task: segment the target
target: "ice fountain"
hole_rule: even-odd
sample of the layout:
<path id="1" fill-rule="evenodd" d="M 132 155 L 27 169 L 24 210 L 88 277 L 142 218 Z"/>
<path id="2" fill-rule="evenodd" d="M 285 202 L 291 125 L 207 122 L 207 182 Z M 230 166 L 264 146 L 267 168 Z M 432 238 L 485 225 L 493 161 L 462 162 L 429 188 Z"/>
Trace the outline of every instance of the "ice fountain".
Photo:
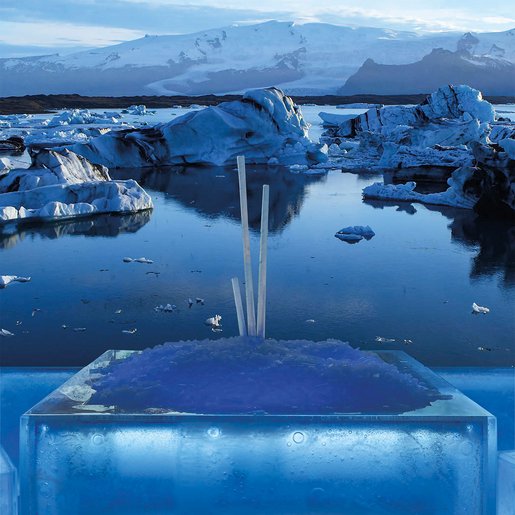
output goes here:
<path id="1" fill-rule="evenodd" d="M 143 351 L 109 350 L 21 417 L 21 510 L 27 514 L 67 513 L 82 514 L 200 513 L 335 514 L 493 514 L 495 509 L 496 418 L 409 356 L 399 351 L 364 352 L 338 341 L 315 342 L 265 340 L 268 209 L 268 186 L 263 187 L 257 314 L 255 310 L 247 212 L 244 158 L 238 158 L 244 255 L 246 321 L 239 280 L 232 280 L 240 336 L 210 341 L 169 343 Z"/>

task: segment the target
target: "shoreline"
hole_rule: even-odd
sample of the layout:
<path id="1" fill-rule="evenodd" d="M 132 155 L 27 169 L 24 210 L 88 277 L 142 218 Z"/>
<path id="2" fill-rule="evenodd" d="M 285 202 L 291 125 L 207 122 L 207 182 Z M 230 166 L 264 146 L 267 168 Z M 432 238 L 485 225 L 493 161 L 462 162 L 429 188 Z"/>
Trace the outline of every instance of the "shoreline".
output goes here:
<path id="1" fill-rule="evenodd" d="M 0 97 L 0 115 L 19 114 L 43 114 L 62 109 L 86 108 L 91 109 L 122 109 L 134 104 L 144 104 L 148 109 L 169 108 L 179 106 L 189 106 L 194 104 L 206 106 L 216 105 L 222 102 L 242 99 L 242 95 L 167 96 L 122 96 L 118 97 L 100 96 L 84 96 L 76 94 L 65 94 L 45 95 L 35 95 Z M 317 96 L 290 96 L 296 104 L 339 105 L 359 103 L 392 105 L 401 104 L 417 104 L 424 100 L 428 94 L 392 95 L 359 94 L 350 96 L 329 95 Z M 484 98 L 493 104 L 506 104 L 515 103 L 515 96 L 485 96 Z"/>

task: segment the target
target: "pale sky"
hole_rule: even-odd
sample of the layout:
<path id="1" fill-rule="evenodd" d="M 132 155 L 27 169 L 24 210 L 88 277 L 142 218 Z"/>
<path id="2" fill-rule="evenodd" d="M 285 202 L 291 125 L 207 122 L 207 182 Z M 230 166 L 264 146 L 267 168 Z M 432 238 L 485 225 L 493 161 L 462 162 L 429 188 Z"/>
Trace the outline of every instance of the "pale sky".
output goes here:
<path id="1" fill-rule="evenodd" d="M 515 10 L 512 0 L 351 0 L 177 0 L 0 0 L 0 57 L 4 57 L 64 52 L 90 47 L 105 46 L 140 37 L 146 34 L 173 34 L 194 32 L 236 24 L 255 23 L 273 19 L 300 23 L 321 22 L 343 25 L 378 27 L 422 32 L 447 30 L 463 32 L 469 31 L 484 32 L 515 29 Z"/>

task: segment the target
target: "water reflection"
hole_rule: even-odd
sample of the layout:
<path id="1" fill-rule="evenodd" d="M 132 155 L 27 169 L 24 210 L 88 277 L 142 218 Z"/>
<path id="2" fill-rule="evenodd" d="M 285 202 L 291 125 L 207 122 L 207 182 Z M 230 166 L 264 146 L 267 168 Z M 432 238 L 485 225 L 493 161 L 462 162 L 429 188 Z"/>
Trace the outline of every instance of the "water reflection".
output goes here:
<path id="1" fill-rule="evenodd" d="M 504 285 L 510 287 L 515 285 L 515 224 L 509 221 L 495 220 L 481 217 L 471 210 L 440 206 L 424 205 L 423 209 L 440 213 L 450 221 L 448 226 L 451 232 L 451 242 L 466 247 L 471 250 L 477 250 L 477 254 L 473 257 L 471 270 L 469 275 L 472 279 L 501 274 Z M 417 213 L 417 208 L 409 202 L 400 202 L 373 200 L 364 200 L 364 203 L 376 209 L 383 209 L 395 206 L 396 211 L 403 211 L 411 215 Z"/>
<path id="2" fill-rule="evenodd" d="M 470 274 L 470 278 L 479 278 L 483 276 L 492 276 L 498 273 L 502 274 L 503 285 L 511 287 L 515 285 L 515 225 L 507 221 L 485 219 L 468 210 L 456 210 L 449 225 L 452 241 L 466 246 L 470 248 L 479 248 L 473 259 Z"/>
<path id="3" fill-rule="evenodd" d="M 145 189 L 163 192 L 184 206 L 195 210 L 202 215 L 210 217 L 225 217 L 236 221 L 240 221 L 240 211 L 238 199 L 238 176 L 234 168 L 165 167 L 160 168 L 132 169 L 118 169 L 110 172 L 113 179 L 134 179 Z M 249 223 L 251 230 L 259 231 L 260 225 L 262 185 L 270 183 L 270 202 L 269 229 L 271 233 L 278 233 L 299 214 L 305 198 L 306 187 L 314 182 L 325 181 L 327 176 L 312 176 L 300 174 L 293 174 L 283 167 L 247 166 L 247 184 Z"/>
<path id="4" fill-rule="evenodd" d="M 395 207 L 397 212 L 404 212 L 410 215 L 413 215 L 418 212 L 414 205 L 408 202 L 404 202 L 386 201 L 366 199 L 362 201 L 364 204 L 369 205 L 375 209 L 383 209 L 391 207 Z"/>
<path id="5" fill-rule="evenodd" d="M 20 243 L 26 238 L 32 238 L 39 237 L 45 239 L 56 239 L 65 236 L 110 237 L 115 237 L 123 233 L 135 233 L 149 222 L 152 213 L 150 210 L 131 214 L 121 215 L 97 215 L 93 217 L 47 223 L 32 223 L 21 226 L 6 226 L 0 227 L 0 249 L 9 249 Z"/>

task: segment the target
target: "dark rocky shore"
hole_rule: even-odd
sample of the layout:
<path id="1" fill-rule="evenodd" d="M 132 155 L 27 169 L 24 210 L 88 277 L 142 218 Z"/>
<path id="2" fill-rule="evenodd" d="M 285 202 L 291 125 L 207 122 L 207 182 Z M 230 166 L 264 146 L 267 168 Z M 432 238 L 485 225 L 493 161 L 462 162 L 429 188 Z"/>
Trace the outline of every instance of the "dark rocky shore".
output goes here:
<path id="1" fill-rule="evenodd" d="M 85 96 L 73 94 L 64 94 L 60 95 L 33 95 L 4 97 L 0 98 L 0 114 L 43 113 L 59 109 L 86 108 L 109 109 L 116 109 L 125 108 L 134 104 L 143 104 L 152 109 L 196 104 L 201 105 L 215 105 L 225 101 L 237 100 L 241 99 L 242 95 L 171 96 L 125 96 L 117 97 Z M 397 95 L 362 95 L 340 96 L 335 95 L 317 96 L 293 96 L 294 103 L 301 104 L 338 105 L 360 103 L 392 105 L 399 104 L 418 104 L 426 98 L 427 94 Z M 494 104 L 515 103 L 515 96 L 497 96 L 493 97 L 485 97 L 488 101 Z"/>

